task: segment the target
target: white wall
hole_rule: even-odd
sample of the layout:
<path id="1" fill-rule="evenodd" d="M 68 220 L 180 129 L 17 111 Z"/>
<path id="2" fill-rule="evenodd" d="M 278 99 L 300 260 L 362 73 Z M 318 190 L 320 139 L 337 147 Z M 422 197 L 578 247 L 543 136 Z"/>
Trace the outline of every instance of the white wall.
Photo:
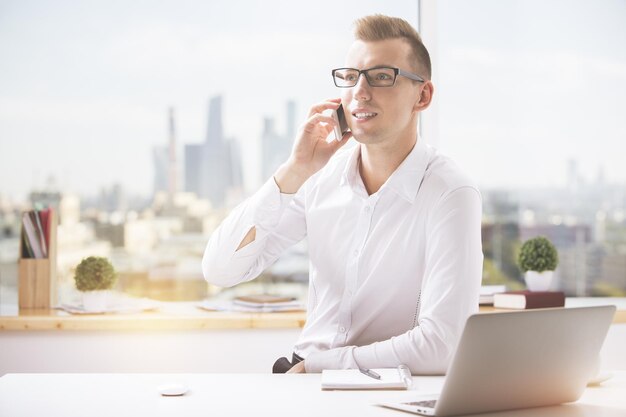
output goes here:
<path id="1" fill-rule="evenodd" d="M 242 373 L 269 373 L 275 360 L 281 356 L 290 356 L 292 347 L 299 335 L 300 329 L 256 329 L 248 330 L 148 331 L 143 332 L 73 331 L 0 331 L 0 376 L 6 373 L 31 372 L 80 373 L 86 372 L 101 373 L 197 373 L 227 372 Z M 610 329 L 601 353 L 601 369 L 626 370 L 626 324 L 613 324 Z"/>
<path id="2" fill-rule="evenodd" d="M 282 355 L 291 358 L 292 349 L 301 329 L 254 329 L 250 330 L 144 331 L 0 331 L 0 374 L 26 372 L 81 373 L 85 372 L 102 373 L 190 373 L 235 372 L 270 373 L 275 360 Z"/>

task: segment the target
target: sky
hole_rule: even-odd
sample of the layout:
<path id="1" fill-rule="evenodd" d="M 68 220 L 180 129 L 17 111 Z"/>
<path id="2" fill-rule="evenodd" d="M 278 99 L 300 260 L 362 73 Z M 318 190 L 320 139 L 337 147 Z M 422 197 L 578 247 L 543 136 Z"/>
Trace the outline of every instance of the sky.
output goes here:
<path id="1" fill-rule="evenodd" d="M 150 1 L 4 1 L 0 3 L 0 53 L 2 57 L 0 87 L 0 193 L 16 196 L 35 186 L 43 187 L 51 173 L 63 188 L 75 192 L 96 194 L 100 187 L 119 182 L 131 193 L 150 193 L 153 180 L 152 147 L 167 142 L 167 107 L 174 106 L 176 113 L 179 144 L 200 142 L 205 138 L 209 97 L 223 94 L 225 134 L 240 141 L 244 156 L 244 177 L 252 187 L 260 183 L 258 142 L 264 117 L 276 117 L 278 125 L 283 126 L 286 100 L 293 99 L 298 103 L 298 121 L 302 120 L 309 106 L 337 94 L 329 70 L 343 64 L 344 54 L 351 41 L 351 26 L 354 19 L 364 14 L 379 12 L 415 19 L 418 10 L 416 2 L 390 1 L 382 8 L 377 1 L 314 2 L 271 1 L 262 2 Z M 330 13 L 338 4 L 351 12 Z"/>
<path id="2" fill-rule="evenodd" d="M 244 156 L 244 177 L 249 192 L 261 184 L 259 139 L 264 117 L 275 117 L 280 132 L 284 131 L 286 100 L 296 100 L 298 125 L 312 104 L 338 94 L 330 77 L 330 68 L 341 66 L 352 39 L 352 22 L 358 17 L 376 12 L 402 17 L 417 26 L 417 1 L 404 0 L 331 2 L 255 1 L 212 2 L 200 1 L 1 1 L 0 9 L 0 196 L 21 199 L 33 188 L 43 188 L 51 175 L 62 190 L 92 196 L 101 189 L 120 182 L 130 194 L 150 195 L 153 182 L 152 147 L 167 144 L 167 108 L 175 107 L 178 147 L 205 140 L 209 97 L 223 95 L 224 134 L 239 141 Z M 626 1 L 600 0 L 591 8 L 588 1 L 552 1 L 439 0 L 437 6 L 435 46 L 440 60 L 435 63 L 435 103 L 438 109 L 439 138 L 431 138 L 443 152 L 451 156 L 485 188 L 564 184 L 567 159 L 576 158 L 588 178 L 602 165 L 609 180 L 626 182 L 626 166 L 621 162 L 626 136 L 621 99 L 626 96 L 626 52 L 622 45 L 626 35 Z M 428 124 L 428 109 L 423 117 Z"/>
<path id="3" fill-rule="evenodd" d="M 503 1 L 489 0 L 457 1 L 438 2 L 440 61 L 438 80 L 439 120 L 442 151 L 463 163 L 463 167 L 478 179 L 482 185 L 506 188 L 518 186 L 557 186 L 566 184 L 568 159 L 577 160 L 582 175 L 589 181 L 594 181 L 601 167 L 608 181 L 626 183 L 626 165 L 622 162 L 626 150 L 626 126 L 623 101 L 626 96 L 626 0 L 581 1 L 549 0 Z"/>

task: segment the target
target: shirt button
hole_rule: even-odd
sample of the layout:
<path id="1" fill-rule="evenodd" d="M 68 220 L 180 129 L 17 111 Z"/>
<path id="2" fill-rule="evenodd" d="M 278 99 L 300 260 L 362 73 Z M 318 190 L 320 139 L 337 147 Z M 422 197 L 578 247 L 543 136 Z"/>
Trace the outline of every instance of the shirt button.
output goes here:
<path id="1" fill-rule="evenodd" d="M 365 206 L 364 209 L 364 210 L 367 214 L 370 210 L 370 207 L 369 206 Z"/>
<path id="2" fill-rule="evenodd" d="M 359 251 L 358 250 L 354 250 L 353 255 L 353 256 L 357 257 L 355 256 L 358 256 Z"/>
<path id="3" fill-rule="evenodd" d="M 339 329 L 339 330 L 341 333 L 345 333 L 346 330 L 345 327 L 341 326 Z"/>

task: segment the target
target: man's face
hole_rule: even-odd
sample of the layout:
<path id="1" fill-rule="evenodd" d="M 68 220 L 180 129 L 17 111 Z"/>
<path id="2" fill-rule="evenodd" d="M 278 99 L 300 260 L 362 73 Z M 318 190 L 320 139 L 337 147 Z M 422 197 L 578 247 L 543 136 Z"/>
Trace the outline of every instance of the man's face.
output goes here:
<path id="1" fill-rule="evenodd" d="M 399 140 L 404 140 L 407 136 L 416 134 L 416 112 L 415 106 L 419 101 L 421 91 L 423 83 L 415 82 L 405 77 L 398 76 L 394 87 L 371 87 L 367 82 L 365 75 L 361 74 L 357 84 L 353 87 L 342 89 L 342 103 L 344 107 L 348 124 L 356 140 L 361 143 L 368 144 L 387 142 L 392 143 Z M 413 56 L 409 44 L 401 39 L 392 39 L 383 41 L 367 42 L 358 40 L 353 43 L 346 57 L 346 67 L 354 68 L 363 70 L 378 66 L 385 66 L 394 67 L 414 73 L 415 69 L 410 64 L 409 57 Z M 365 115 L 357 115 L 357 113 L 368 113 Z"/>

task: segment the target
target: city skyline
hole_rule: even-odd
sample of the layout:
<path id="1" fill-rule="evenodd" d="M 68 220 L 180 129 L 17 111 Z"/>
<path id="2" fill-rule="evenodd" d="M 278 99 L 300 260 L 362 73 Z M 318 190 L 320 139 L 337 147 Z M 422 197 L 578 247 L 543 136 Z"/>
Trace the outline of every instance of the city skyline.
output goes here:
<path id="1" fill-rule="evenodd" d="M 570 295 L 586 296 L 593 295 L 615 296 L 626 294 L 626 212 L 626 187 L 618 187 L 607 184 L 573 184 L 558 191 L 536 189 L 523 193 L 511 191 L 483 191 L 483 217 L 484 285 L 509 285 L 512 289 L 523 285 L 515 259 L 516 248 L 526 239 L 539 235 L 546 235 L 558 247 L 560 260 L 556 276 L 556 285 Z M 206 239 L 229 211 L 213 208 L 207 201 L 181 192 L 170 204 L 163 198 L 166 193 L 154 199 L 146 210 L 135 212 L 125 209 L 125 199 L 119 189 L 112 189 L 101 207 L 86 209 L 78 197 L 51 193 L 32 195 L 33 202 L 48 203 L 59 208 L 61 223 L 59 231 L 61 264 L 66 278 L 85 251 L 97 251 L 104 256 L 112 256 L 129 280 L 123 287 L 133 286 L 137 292 L 147 285 L 146 291 L 156 291 L 161 287 L 150 284 L 153 277 L 194 282 L 185 296 L 193 296 L 203 281 L 198 267 Z M 295 280 L 306 283 L 306 245 L 288 252 L 267 273 L 270 280 Z M 18 249 L 19 223 L 11 220 L 19 208 L 5 207 L 0 218 L 6 232 L 2 257 L 8 259 Z M 182 264 L 176 257 L 182 256 Z"/>
<path id="2" fill-rule="evenodd" d="M 199 197 L 206 197 L 205 193 L 197 193 L 198 185 L 188 187 L 189 173 L 185 173 L 186 165 L 186 150 L 206 143 L 211 135 L 218 137 L 218 141 L 230 146 L 240 146 L 240 140 L 236 137 L 224 135 L 223 95 L 215 95 L 208 99 L 209 112 L 205 111 L 204 129 L 206 133 L 197 140 L 189 142 L 172 141 L 175 107 L 171 106 L 164 108 L 163 120 L 166 120 L 162 142 L 156 144 L 143 156 L 150 160 L 150 184 L 145 190 L 138 192 L 129 187 L 120 179 L 100 184 L 87 193 L 76 191 L 64 186 L 62 179 L 52 173 L 42 173 L 40 181 L 23 190 L 18 198 L 0 189 L 0 197 L 15 202 L 26 202 L 31 192 L 57 191 L 79 195 L 82 199 L 93 200 L 110 189 L 120 189 L 136 199 L 150 200 L 157 190 L 156 182 L 161 181 L 162 185 L 161 191 L 168 191 L 170 179 L 167 172 L 171 169 L 169 158 L 173 146 L 177 156 L 175 181 L 179 191 L 195 191 Z M 298 104 L 293 100 L 285 100 L 287 111 L 276 115 L 266 115 L 263 119 L 263 126 L 255 136 L 258 143 L 259 153 L 252 167 L 248 166 L 248 175 L 252 169 L 257 173 L 257 185 L 267 179 L 278 166 L 276 156 L 281 157 L 285 160 L 292 145 L 288 135 L 295 134 L 294 120 Z M 596 167 L 595 173 L 588 176 L 583 173 L 581 167 L 588 173 L 594 167 L 584 166 L 578 160 L 569 158 L 563 161 L 562 171 L 564 180 L 558 183 L 547 183 L 539 186 L 525 185 L 508 187 L 499 185 L 482 185 L 483 190 L 523 190 L 536 188 L 541 189 L 563 189 L 571 187 L 574 181 L 579 185 L 588 185 L 600 182 L 617 186 L 622 185 L 626 186 L 626 179 L 619 181 L 612 181 L 607 177 L 603 166 Z M 211 105 L 218 98 L 220 102 L 219 115 L 213 115 L 215 120 L 211 121 Z M 159 173 L 157 168 L 160 163 L 166 172 L 158 179 Z M 196 163 L 201 163 L 203 154 L 198 153 Z M 254 192 L 254 188 L 246 187 L 247 193 Z M 273 155 L 275 159 L 267 160 L 268 155 Z M 224 166 L 227 175 L 231 168 Z M 243 170 L 243 166 L 235 169 Z M 217 129 L 212 134 L 211 129 Z"/>
<path id="3" fill-rule="evenodd" d="M 26 202 L 31 192 L 59 191 L 78 195 L 82 198 L 93 202 L 112 189 L 123 192 L 137 200 L 150 201 L 157 190 L 155 182 L 162 181 L 162 191 L 168 191 L 170 184 L 169 172 L 172 168 L 170 164 L 171 152 L 177 155 L 175 184 L 178 183 L 178 191 L 195 191 L 199 197 L 207 197 L 206 192 L 198 192 L 198 185 L 188 186 L 190 176 L 186 171 L 186 149 L 200 146 L 214 136 L 218 142 L 234 147 L 236 152 L 240 152 L 237 148 L 242 142 L 236 137 L 225 135 L 224 95 L 216 95 L 208 98 L 208 105 L 205 109 L 204 126 L 205 135 L 192 142 L 181 142 L 172 138 L 178 137 L 175 131 L 175 116 L 176 108 L 172 106 L 166 107 L 162 118 L 164 127 L 163 140 L 149 149 L 149 153 L 142 156 L 150 159 L 150 171 L 151 183 L 148 189 L 138 192 L 128 188 L 122 179 L 100 184 L 89 193 L 77 192 L 68 188 L 53 174 L 41 175 L 45 180 L 39 181 L 39 185 L 35 185 L 22 191 L 21 199 L 0 190 L 0 197 L 14 202 Z M 263 125 L 255 136 L 259 152 L 254 164 L 249 165 L 247 175 L 255 177 L 257 186 L 269 177 L 278 166 L 278 161 L 288 157 L 292 142 L 289 135 L 294 135 L 298 127 L 295 118 L 299 107 L 293 99 L 283 101 L 283 113 L 263 116 Z M 485 190 L 499 190 L 503 189 L 520 191 L 533 188 L 546 189 L 558 189 L 572 187 L 573 181 L 580 186 L 601 183 L 626 186 L 626 181 L 611 181 L 607 178 L 603 165 L 599 166 L 592 175 L 586 176 L 581 169 L 589 173 L 592 167 L 581 165 L 579 160 L 569 158 L 563 161 L 562 171 L 564 180 L 559 183 L 547 183 L 539 186 L 525 185 L 510 187 L 498 185 L 480 187 Z M 211 105 L 215 105 L 216 99 L 220 101 L 218 114 L 211 114 Z M 201 152 L 196 155 L 198 159 L 195 163 L 199 165 L 206 154 Z M 254 187 L 247 186 L 245 196 L 255 191 Z M 242 158 L 240 162 L 244 165 L 235 169 L 243 171 L 246 161 Z M 162 175 L 157 171 L 160 163 L 165 171 Z M 224 166 L 226 175 L 230 172 L 231 167 Z M 273 160 L 267 160 L 271 155 Z"/>
<path id="4" fill-rule="evenodd" d="M 100 189 L 120 184 L 129 195 L 149 195 L 154 183 L 152 149 L 168 141 L 167 108 L 177 108 L 177 155 L 182 158 L 184 145 L 201 142 L 205 136 L 207 98 L 222 95 L 225 138 L 236 138 L 242 154 L 245 191 L 250 195 L 263 182 L 261 137 L 266 117 L 275 118 L 275 126 L 285 126 L 284 103 L 289 99 L 298 103 L 295 126 L 299 127 L 312 103 L 341 95 L 331 82 L 330 69 L 342 65 L 352 40 L 351 27 L 353 19 L 376 12 L 399 16 L 417 26 L 418 2 L 396 1 L 352 1 L 299 5 L 273 0 L 261 6 L 214 5 L 191 0 L 183 11 L 173 3 L 128 5 L 103 3 L 93 7 L 62 2 L 38 3 L 7 1 L 0 6 L 0 53 L 4 63 L 0 86 L 0 196 L 25 199 L 30 189 L 42 189 L 51 175 L 63 190 L 96 197 Z M 423 123 L 438 124 L 439 137 L 422 137 L 453 158 L 484 189 L 566 185 L 568 160 L 577 160 L 582 177 L 592 179 L 602 170 L 608 183 L 626 183 L 626 168 L 621 160 L 626 131 L 621 119 L 621 99 L 626 93 L 626 52 L 619 42 L 626 34 L 624 3 L 605 1 L 602 7 L 589 9 L 584 1 L 513 1 L 507 4 L 490 0 L 471 2 L 439 1 L 437 14 L 440 21 L 437 40 L 431 47 L 436 51 L 434 108 L 425 111 Z M 336 13 L 322 12 L 333 7 Z"/>
<path id="5" fill-rule="evenodd" d="M 157 175 L 157 161 L 153 159 L 151 168 L 152 182 L 150 189 L 142 193 L 133 193 L 120 181 L 115 181 L 103 184 L 87 194 L 65 189 L 58 183 L 54 186 L 31 187 L 24 191 L 23 199 L 17 199 L 0 191 L 0 199 L 15 203 L 27 203 L 31 192 L 40 192 L 55 191 L 77 195 L 91 206 L 97 206 L 107 199 L 110 194 L 120 194 L 135 201 L 135 208 L 140 204 L 145 206 L 149 205 L 156 193 L 154 182 Z M 264 118 L 265 125 L 258 135 L 260 151 L 256 168 L 263 179 L 277 168 L 276 160 L 265 161 L 264 157 L 274 151 L 274 155 L 288 155 L 291 146 L 290 142 L 285 144 L 288 133 L 293 128 L 289 121 L 294 112 L 289 106 L 297 107 L 293 100 L 286 101 L 288 108 L 284 117 L 280 115 Z M 512 192 L 522 192 L 530 190 L 568 190 L 574 187 L 603 185 L 618 187 L 623 186 L 626 194 L 626 181 L 611 182 L 606 177 L 601 166 L 594 176 L 587 177 L 581 172 L 579 160 L 567 159 L 563 166 L 563 170 L 565 181 L 560 184 L 546 184 L 542 186 L 494 187 L 480 187 L 485 191 L 492 191 L 505 190 Z M 187 185 L 188 181 L 185 177 L 186 162 L 185 149 L 200 146 L 204 143 L 209 135 L 208 131 L 204 140 L 191 143 L 178 143 L 176 150 L 178 159 L 176 180 L 179 186 L 178 192 L 189 191 L 197 191 Z M 150 150 L 153 158 L 157 158 L 159 150 L 167 159 L 170 144 L 164 141 Z M 222 133 L 222 141 L 237 143 L 238 139 L 232 137 L 224 138 Z M 277 120 L 283 120 L 283 129 L 276 130 Z M 210 129 L 211 121 L 205 120 L 205 130 Z M 209 194 L 196 192 L 197 197 L 207 197 Z M 169 170 L 168 160 L 164 160 L 164 169 Z M 169 178 L 163 176 L 164 185 L 169 183 Z M 174 108 L 170 107 L 165 114 L 170 115 Z M 273 145 L 266 140 L 277 140 Z M 225 167 L 226 171 L 230 171 L 232 167 Z M 168 132 L 172 131 L 168 123 Z M 222 96 L 214 96 L 211 100 Z"/>
<path id="6" fill-rule="evenodd" d="M 206 240 L 229 212 L 209 202 L 210 196 L 204 199 L 185 191 L 170 197 L 166 191 L 160 191 L 139 210 L 130 207 L 122 188 L 118 185 L 104 192 L 97 206 L 86 206 L 79 197 L 60 193 L 32 193 L 31 198 L 33 205 L 51 205 L 59 209 L 59 266 L 65 285 L 65 297 L 71 297 L 71 270 L 88 253 L 111 257 L 123 277 L 120 286 L 138 296 L 179 297 L 190 299 L 208 294 L 199 267 Z M 483 218 L 482 231 L 484 259 L 483 285 L 508 285 L 510 289 L 521 288 L 522 280 L 515 258 L 516 251 L 522 241 L 537 235 L 546 235 L 558 247 L 560 262 L 555 275 L 557 288 L 565 291 L 568 295 L 623 296 L 626 292 L 626 186 L 613 185 L 600 181 L 591 184 L 581 180 L 575 160 L 567 166 L 568 184 L 558 189 L 536 188 L 525 190 L 483 190 Z M 305 285 L 308 270 L 306 243 L 287 252 L 264 274 L 270 282 L 299 282 Z M 20 235 L 19 214 L 23 208 L 9 204 L 0 207 L 0 225 L 4 235 L 0 237 L 0 258 L 5 260 L 4 268 L 15 268 Z M 207 130 L 207 138 L 219 136 L 219 111 L 220 97 L 214 97 L 208 113 L 213 116 Z M 167 292 L 177 282 L 175 295 Z"/>

